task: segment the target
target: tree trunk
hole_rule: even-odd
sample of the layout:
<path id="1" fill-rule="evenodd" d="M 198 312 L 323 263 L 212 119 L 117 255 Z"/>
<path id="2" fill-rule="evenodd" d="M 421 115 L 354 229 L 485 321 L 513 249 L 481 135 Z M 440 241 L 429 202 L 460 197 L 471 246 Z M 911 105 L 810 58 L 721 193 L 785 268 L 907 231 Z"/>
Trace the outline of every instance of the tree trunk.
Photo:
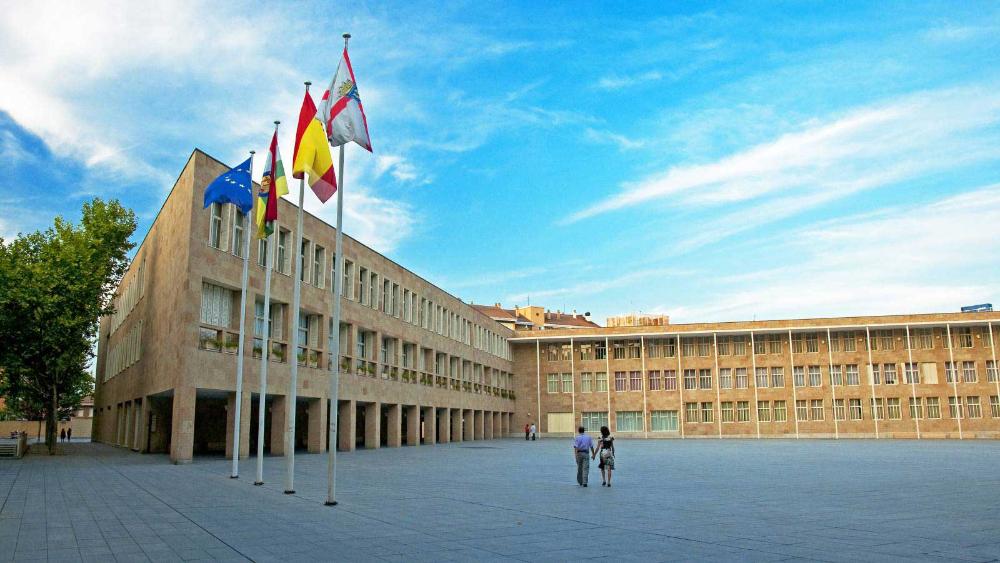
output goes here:
<path id="1" fill-rule="evenodd" d="M 56 383 L 53 381 L 51 401 L 51 404 L 46 417 L 46 442 L 48 449 L 49 455 L 54 455 L 56 452 L 56 444 L 58 420 L 58 399 Z"/>

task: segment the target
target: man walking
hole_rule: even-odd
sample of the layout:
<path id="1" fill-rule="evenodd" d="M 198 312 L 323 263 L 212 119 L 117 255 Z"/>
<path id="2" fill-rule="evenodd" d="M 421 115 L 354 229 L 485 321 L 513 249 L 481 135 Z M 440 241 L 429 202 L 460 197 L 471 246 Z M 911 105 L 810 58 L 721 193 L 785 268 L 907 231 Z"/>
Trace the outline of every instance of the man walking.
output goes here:
<path id="1" fill-rule="evenodd" d="M 530 431 L 531 427 L 530 423 L 526 423 L 524 427 L 525 440 L 528 441 L 530 436 Z"/>
<path id="2" fill-rule="evenodd" d="M 536 435 L 537 429 L 536 424 L 532 422 L 530 426 L 530 430 L 531 440 L 534 441 L 536 440 Z"/>
<path id="3" fill-rule="evenodd" d="M 574 455 L 577 467 L 577 477 L 578 485 L 584 487 L 588 487 L 589 469 L 591 456 L 595 454 L 596 450 L 592 438 L 586 434 L 584 426 L 578 427 L 578 434 L 574 440 L 573 445 Z"/>

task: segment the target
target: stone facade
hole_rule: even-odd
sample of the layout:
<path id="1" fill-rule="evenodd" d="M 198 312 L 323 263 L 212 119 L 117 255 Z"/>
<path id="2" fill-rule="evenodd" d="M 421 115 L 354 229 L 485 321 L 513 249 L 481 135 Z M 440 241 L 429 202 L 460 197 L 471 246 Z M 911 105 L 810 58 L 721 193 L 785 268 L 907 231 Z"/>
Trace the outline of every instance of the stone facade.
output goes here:
<path id="1" fill-rule="evenodd" d="M 604 423 L 619 436 L 658 438 L 724 437 L 897 438 L 1000 438 L 1000 384 L 996 368 L 1000 317 L 993 313 L 957 313 L 747 322 L 710 323 L 533 332 L 521 331 L 511 340 L 518 399 L 514 427 L 535 421 L 543 434 L 563 434 L 583 423 L 591 432 Z"/>
<path id="2" fill-rule="evenodd" d="M 169 452 L 173 462 L 186 462 L 199 452 L 232 452 L 236 400 L 241 400 L 241 457 L 255 448 L 262 350 L 268 344 L 273 351 L 267 373 L 265 448 L 272 454 L 283 454 L 288 416 L 296 415 L 295 447 L 314 452 L 326 451 L 330 368 L 328 339 L 333 300 L 334 228 L 306 212 L 303 230 L 306 269 L 301 292 L 302 321 L 290 313 L 293 289 L 296 206 L 282 199 L 279 210 L 283 240 L 272 277 L 271 299 L 272 339 L 266 344 L 263 338 L 264 248 L 252 237 L 246 317 L 243 397 L 236 399 L 236 352 L 239 335 L 240 288 L 243 262 L 232 242 L 239 237 L 232 206 L 202 209 L 203 189 L 227 167 L 198 150 L 194 151 L 141 245 L 119 289 L 117 315 L 102 319 L 97 361 L 93 440 L 123 446 L 139 451 Z M 344 252 L 350 278 L 342 308 L 338 440 L 340 449 L 424 444 L 507 435 L 513 410 L 513 378 L 506 339 L 514 333 L 371 249 L 345 235 Z M 287 404 L 292 361 L 299 360 L 296 406 Z M 298 353 L 291 351 L 292 334 L 301 325 L 304 343 Z M 485 421 L 490 430 L 472 432 Z"/>

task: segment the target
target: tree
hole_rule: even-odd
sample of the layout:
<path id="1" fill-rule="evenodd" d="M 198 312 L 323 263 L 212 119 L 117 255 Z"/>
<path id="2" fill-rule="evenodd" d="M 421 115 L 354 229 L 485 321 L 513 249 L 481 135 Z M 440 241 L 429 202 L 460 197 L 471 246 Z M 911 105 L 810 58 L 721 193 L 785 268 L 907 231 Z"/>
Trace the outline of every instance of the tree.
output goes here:
<path id="1" fill-rule="evenodd" d="M 93 357 L 93 348 L 101 316 L 112 314 L 114 291 L 128 267 L 128 253 L 135 245 L 128 240 L 136 228 L 135 214 L 115 200 L 105 202 L 96 198 L 83 206 L 81 222 L 78 226 L 58 216 L 50 229 L 16 237 L 10 242 L 0 241 L 0 340 L 0 390 L 9 402 L 40 408 L 46 420 L 46 441 L 50 454 L 55 452 L 58 421 L 78 407 L 82 397 L 92 390 L 92 381 L 87 369 Z"/>

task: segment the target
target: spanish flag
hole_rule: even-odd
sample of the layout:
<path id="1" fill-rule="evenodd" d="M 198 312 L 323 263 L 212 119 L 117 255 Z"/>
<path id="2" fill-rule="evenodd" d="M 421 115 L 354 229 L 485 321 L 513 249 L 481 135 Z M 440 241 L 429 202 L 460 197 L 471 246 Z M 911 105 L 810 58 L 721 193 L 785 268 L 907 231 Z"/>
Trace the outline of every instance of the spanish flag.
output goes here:
<path id="1" fill-rule="evenodd" d="M 289 192 L 281 158 L 278 148 L 277 131 L 275 131 L 269 149 L 258 197 L 256 216 L 257 234 L 258 238 L 264 239 L 273 233 L 273 224 L 278 218 L 278 199 Z"/>
<path id="2" fill-rule="evenodd" d="M 298 122 L 293 155 L 293 178 L 302 179 L 304 174 L 308 174 L 308 183 L 321 202 L 325 202 L 337 191 L 337 186 L 330 149 L 320 121 L 317 117 L 317 109 L 308 91 L 306 91 Z"/>

